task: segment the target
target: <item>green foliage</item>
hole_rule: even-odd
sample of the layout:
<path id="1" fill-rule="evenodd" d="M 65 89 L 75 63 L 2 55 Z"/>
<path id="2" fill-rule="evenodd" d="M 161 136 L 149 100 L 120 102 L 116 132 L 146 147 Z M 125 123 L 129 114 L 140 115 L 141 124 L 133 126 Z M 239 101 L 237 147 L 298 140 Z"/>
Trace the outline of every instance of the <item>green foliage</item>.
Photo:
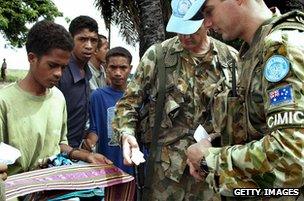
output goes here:
<path id="1" fill-rule="evenodd" d="M 21 47 L 25 42 L 28 29 L 26 25 L 30 23 L 33 23 L 39 20 L 45 19 L 50 20 L 54 20 L 55 17 L 62 16 L 62 13 L 58 11 L 58 10 L 54 3 L 50 0 L 0 0 L 0 31 L 10 43 L 13 46 L 17 47 Z"/>
<path id="2" fill-rule="evenodd" d="M 6 82 L 13 82 L 18 81 L 24 78 L 26 75 L 28 71 L 26 70 L 11 69 L 7 69 L 7 70 Z"/>

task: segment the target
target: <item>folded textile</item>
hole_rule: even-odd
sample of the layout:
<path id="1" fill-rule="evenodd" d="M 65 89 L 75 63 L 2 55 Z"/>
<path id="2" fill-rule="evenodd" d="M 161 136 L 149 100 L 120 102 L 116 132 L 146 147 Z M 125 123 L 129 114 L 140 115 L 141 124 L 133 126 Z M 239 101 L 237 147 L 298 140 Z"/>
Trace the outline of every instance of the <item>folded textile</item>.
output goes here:
<path id="1" fill-rule="evenodd" d="M 6 196 L 7 200 L 16 197 L 22 196 L 30 193 L 49 190 L 81 190 L 108 187 L 119 184 L 125 183 L 127 186 L 132 184 L 134 187 L 134 182 L 129 182 L 135 179 L 134 177 L 124 172 L 118 168 L 113 165 L 103 164 L 105 165 L 93 165 L 89 164 L 87 165 L 71 165 L 47 168 L 23 173 L 11 176 L 9 176 L 5 182 L 5 186 Z M 133 195 L 121 195 L 126 197 L 134 195 L 134 189 L 125 191 L 125 193 L 133 194 Z M 131 188 L 135 188 L 133 187 L 127 187 L 126 189 Z"/>

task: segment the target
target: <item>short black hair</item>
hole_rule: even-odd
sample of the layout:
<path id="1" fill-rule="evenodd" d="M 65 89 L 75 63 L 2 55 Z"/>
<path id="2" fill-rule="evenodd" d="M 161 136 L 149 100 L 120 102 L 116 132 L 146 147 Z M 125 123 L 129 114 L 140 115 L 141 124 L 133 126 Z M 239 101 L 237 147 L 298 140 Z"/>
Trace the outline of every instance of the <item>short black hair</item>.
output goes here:
<path id="1" fill-rule="evenodd" d="M 102 41 L 102 39 L 108 40 L 107 39 L 107 37 L 101 34 L 98 34 L 98 40 L 97 49 L 99 50 L 103 44 Z"/>
<path id="2" fill-rule="evenodd" d="M 98 33 L 98 25 L 95 19 L 92 18 L 88 16 L 84 16 L 82 15 L 77 17 L 72 20 L 69 27 L 69 31 L 73 37 L 84 29 L 89 29 L 89 31 Z"/>
<path id="3" fill-rule="evenodd" d="M 132 56 L 130 52 L 126 49 L 120 46 L 112 48 L 107 52 L 106 57 L 106 62 L 108 62 L 110 57 L 118 56 L 122 56 L 127 58 L 128 59 L 130 64 L 131 64 L 132 60 Z"/>
<path id="4" fill-rule="evenodd" d="M 37 22 L 29 31 L 27 37 L 26 43 L 26 47 L 27 53 L 31 52 L 35 54 L 39 58 L 54 49 L 60 49 L 62 50 L 71 52 L 73 49 L 74 43 L 73 45 L 73 40 L 71 36 L 67 30 L 62 26 L 51 21 L 43 20 L 44 21 Z"/>

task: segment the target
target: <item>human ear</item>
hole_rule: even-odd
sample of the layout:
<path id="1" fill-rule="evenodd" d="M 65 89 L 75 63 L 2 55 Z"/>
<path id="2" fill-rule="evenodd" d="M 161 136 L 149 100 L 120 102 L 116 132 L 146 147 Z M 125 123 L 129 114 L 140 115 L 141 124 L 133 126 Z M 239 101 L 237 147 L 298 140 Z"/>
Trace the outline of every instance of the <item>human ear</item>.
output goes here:
<path id="1" fill-rule="evenodd" d="M 27 56 L 28 56 L 28 60 L 30 64 L 34 63 L 37 59 L 37 57 L 35 53 L 29 52 Z"/>

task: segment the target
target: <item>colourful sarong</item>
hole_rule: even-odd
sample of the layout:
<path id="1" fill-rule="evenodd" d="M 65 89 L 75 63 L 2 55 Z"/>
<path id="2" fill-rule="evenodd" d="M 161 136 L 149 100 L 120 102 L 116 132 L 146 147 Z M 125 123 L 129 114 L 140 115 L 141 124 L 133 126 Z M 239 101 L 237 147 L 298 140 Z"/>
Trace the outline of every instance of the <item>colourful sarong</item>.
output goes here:
<path id="1" fill-rule="evenodd" d="M 61 166 L 27 172 L 11 176 L 9 176 L 5 183 L 6 199 L 8 200 L 13 198 L 40 191 L 61 190 L 80 190 L 106 187 L 106 194 L 107 200 L 132 200 L 135 192 L 135 186 L 134 177 L 125 173 L 121 170 L 113 165 L 72 165 L 68 166 Z M 118 192 L 119 198 L 111 194 L 114 192 Z"/>

